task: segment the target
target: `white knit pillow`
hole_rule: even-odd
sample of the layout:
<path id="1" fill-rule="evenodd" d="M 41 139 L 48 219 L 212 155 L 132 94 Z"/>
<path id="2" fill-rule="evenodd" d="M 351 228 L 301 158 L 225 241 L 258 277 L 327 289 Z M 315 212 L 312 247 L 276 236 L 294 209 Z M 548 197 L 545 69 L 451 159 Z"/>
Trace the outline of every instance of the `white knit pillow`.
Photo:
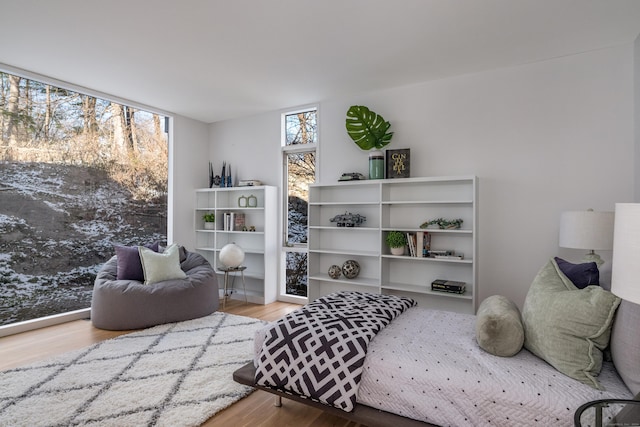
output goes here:
<path id="1" fill-rule="evenodd" d="M 139 247 L 139 252 L 144 274 L 144 284 L 149 285 L 163 281 L 174 279 L 181 279 L 186 278 L 185 272 L 181 270 L 179 259 L 179 249 L 178 245 L 174 244 L 166 248 L 163 253 L 157 253 L 149 249 L 142 246 Z"/>

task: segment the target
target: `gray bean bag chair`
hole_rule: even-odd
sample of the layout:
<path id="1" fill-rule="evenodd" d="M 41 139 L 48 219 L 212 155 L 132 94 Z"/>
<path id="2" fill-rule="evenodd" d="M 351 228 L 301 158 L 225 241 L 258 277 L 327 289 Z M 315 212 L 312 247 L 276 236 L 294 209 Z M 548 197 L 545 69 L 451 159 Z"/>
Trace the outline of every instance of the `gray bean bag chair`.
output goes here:
<path id="1" fill-rule="evenodd" d="M 95 280 L 91 308 L 91 319 L 94 326 L 101 329 L 118 330 L 140 329 L 160 324 L 188 320 L 208 315 L 218 310 L 219 302 L 218 286 L 216 274 L 206 259 L 196 252 L 187 252 L 186 259 L 181 262 L 181 268 L 186 274 L 186 279 L 168 280 L 150 285 L 134 280 L 117 280 L 117 257 L 113 256 L 100 270 Z"/>

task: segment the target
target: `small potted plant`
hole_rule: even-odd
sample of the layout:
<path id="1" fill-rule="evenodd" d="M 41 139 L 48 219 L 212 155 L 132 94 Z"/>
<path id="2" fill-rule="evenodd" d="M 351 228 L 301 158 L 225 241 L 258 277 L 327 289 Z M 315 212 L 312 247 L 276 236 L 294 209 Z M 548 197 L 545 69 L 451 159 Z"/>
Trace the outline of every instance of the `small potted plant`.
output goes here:
<path id="1" fill-rule="evenodd" d="M 407 243 L 405 234 L 399 231 L 389 231 L 386 236 L 386 242 L 390 249 L 392 255 L 403 255 L 406 244 Z"/>
<path id="2" fill-rule="evenodd" d="M 203 215 L 204 224 L 204 228 L 210 230 L 215 229 L 215 214 L 213 213 L 208 213 Z"/>

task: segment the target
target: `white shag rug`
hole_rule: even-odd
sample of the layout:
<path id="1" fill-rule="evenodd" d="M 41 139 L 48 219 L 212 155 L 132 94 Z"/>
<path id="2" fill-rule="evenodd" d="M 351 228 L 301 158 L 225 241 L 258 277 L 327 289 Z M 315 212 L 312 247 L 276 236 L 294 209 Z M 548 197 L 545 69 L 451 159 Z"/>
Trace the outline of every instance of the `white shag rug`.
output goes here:
<path id="1" fill-rule="evenodd" d="M 162 325 L 101 342 L 87 348 L 63 354 L 53 359 L 22 367 L 0 372 L 0 426 L 120 426 L 198 426 L 216 413 L 249 394 L 253 389 L 234 382 L 232 378 L 233 371 L 252 360 L 254 332 L 265 324 L 255 319 L 223 313 L 215 313 L 205 317 L 188 321 Z"/>

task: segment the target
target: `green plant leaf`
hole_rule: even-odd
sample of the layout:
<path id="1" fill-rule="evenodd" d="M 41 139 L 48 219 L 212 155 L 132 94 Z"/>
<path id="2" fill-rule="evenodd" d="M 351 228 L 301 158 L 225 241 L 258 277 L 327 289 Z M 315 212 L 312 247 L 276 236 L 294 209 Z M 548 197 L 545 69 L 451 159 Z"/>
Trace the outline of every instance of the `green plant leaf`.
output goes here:
<path id="1" fill-rule="evenodd" d="M 379 115 L 364 106 L 355 106 L 351 106 L 347 112 L 346 125 L 347 132 L 354 142 L 363 150 L 369 150 L 373 148 L 380 149 L 389 144 L 394 132 L 387 132 L 391 124 L 386 121 Z"/>

